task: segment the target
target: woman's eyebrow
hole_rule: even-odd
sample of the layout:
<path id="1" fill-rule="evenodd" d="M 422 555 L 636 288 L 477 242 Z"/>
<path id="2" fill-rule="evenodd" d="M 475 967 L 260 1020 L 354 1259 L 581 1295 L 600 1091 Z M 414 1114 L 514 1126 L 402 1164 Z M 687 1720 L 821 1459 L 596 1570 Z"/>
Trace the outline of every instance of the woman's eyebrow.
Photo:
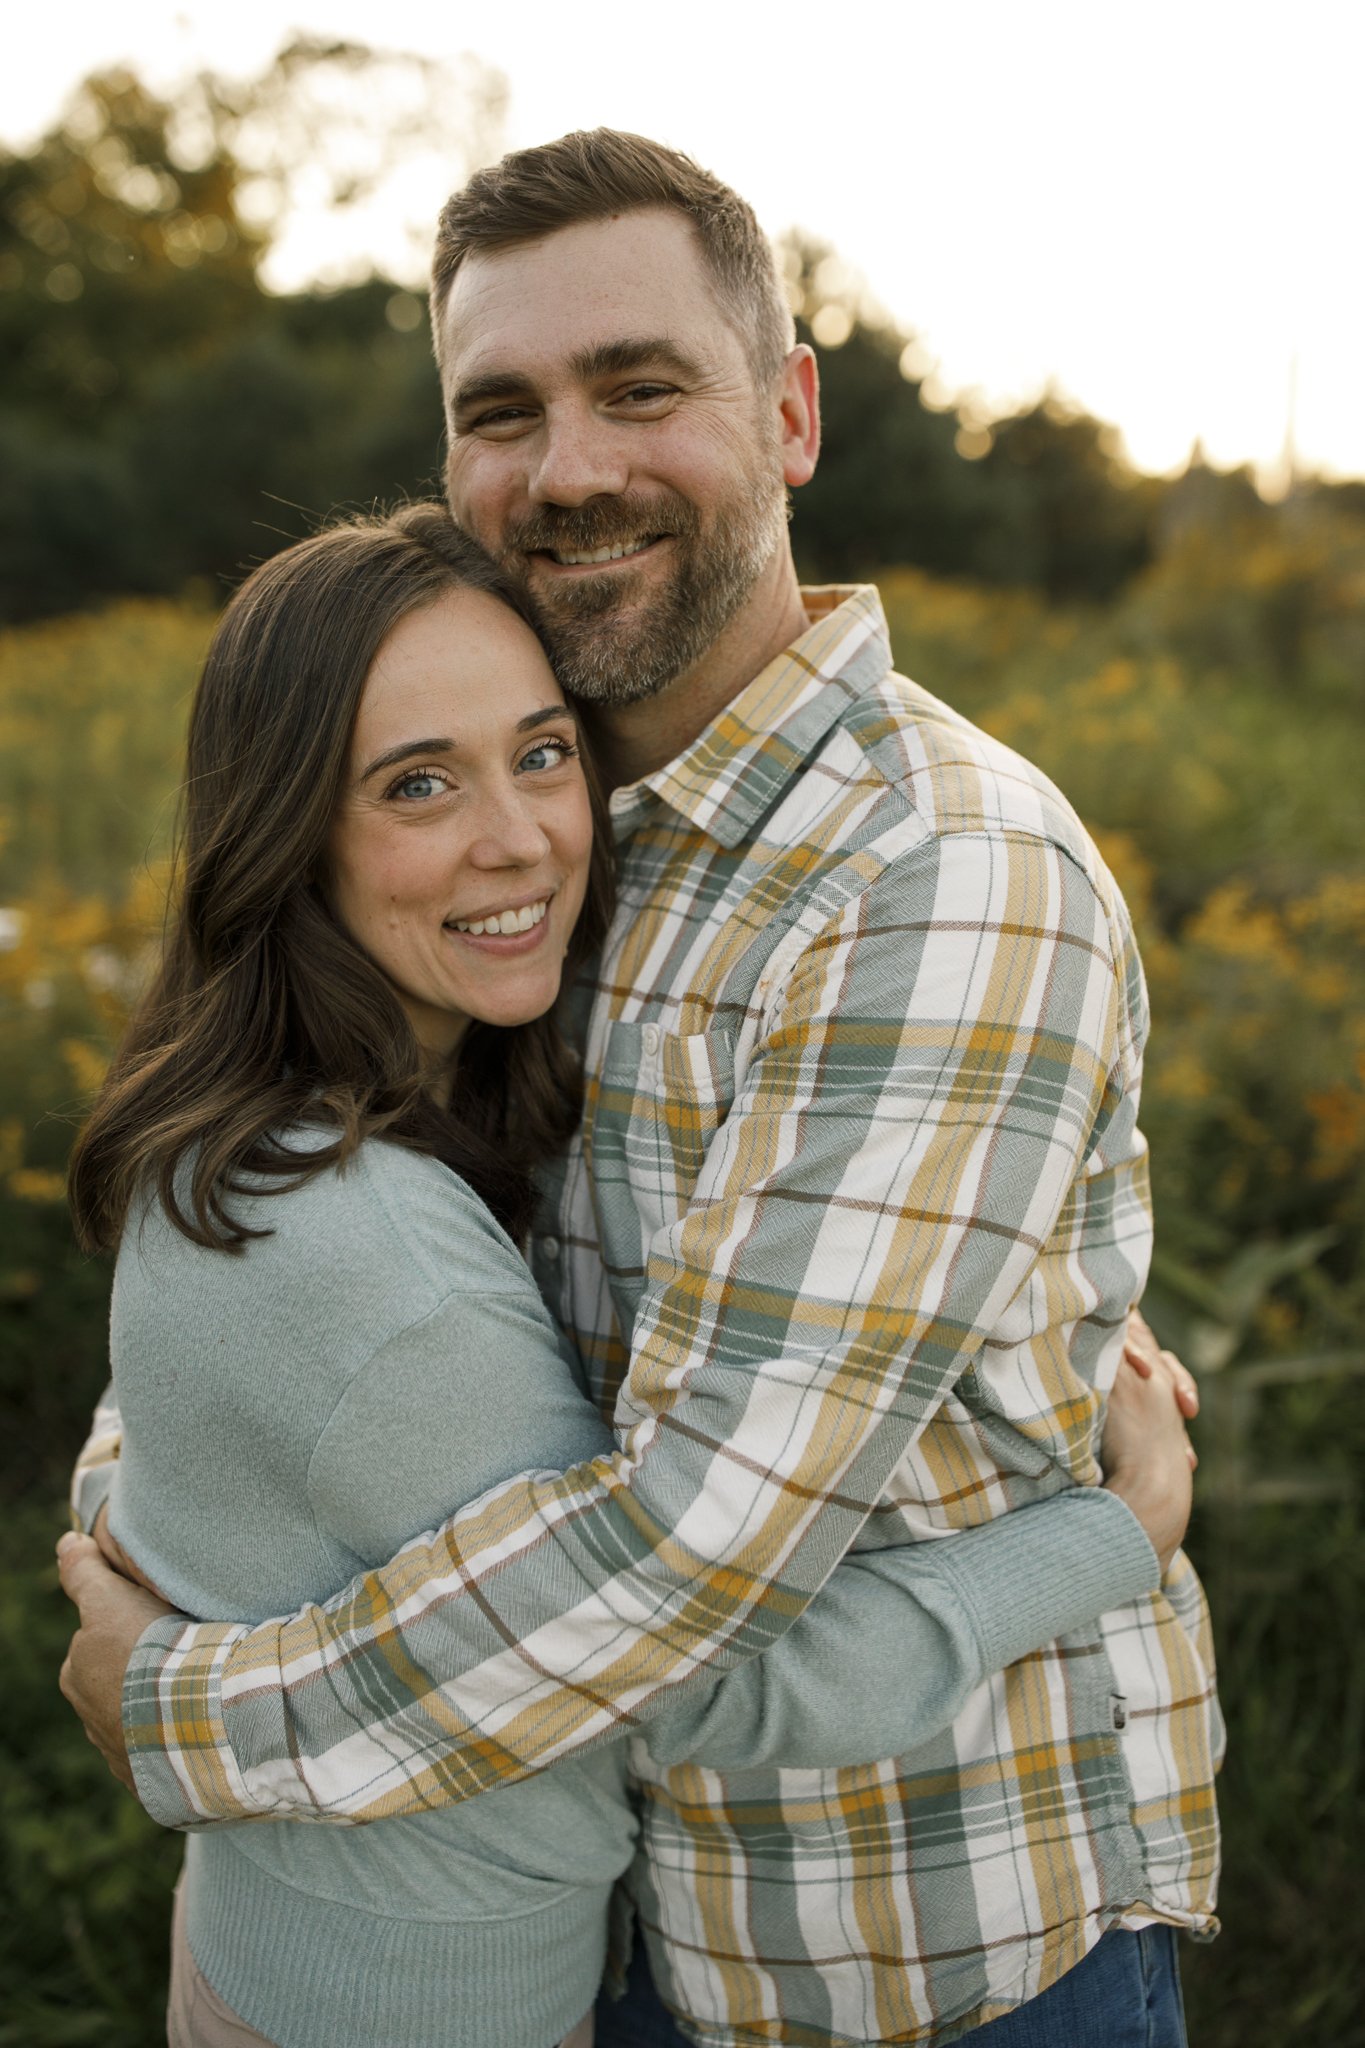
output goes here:
<path id="1" fill-rule="evenodd" d="M 566 719 L 577 725 L 578 715 L 573 705 L 563 702 L 546 706 L 527 715 L 517 722 L 515 730 L 518 735 L 535 729 L 541 725 L 559 719 Z"/>
<path id="2" fill-rule="evenodd" d="M 456 742 L 448 737 L 428 737 L 399 743 L 375 758 L 361 774 L 360 781 L 364 782 L 381 770 L 392 766 L 416 754 L 447 752 L 454 748 Z"/>
<path id="3" fill-rule="evenodd" d="M 427 737 L 401 742 L 377 756 L 363 771 L 359 779 L 363 783 L 379 772 L 413 756 L 450 752 L 456 749 L 457 741 L 449 736 L 441 737 Z M 577 715 L 573 707 L 562 702 L 540 708 L 526 715 L 516 723 L 514 733 L 521 735 L 557 720 L 565 720 L 577 725 Z"/>

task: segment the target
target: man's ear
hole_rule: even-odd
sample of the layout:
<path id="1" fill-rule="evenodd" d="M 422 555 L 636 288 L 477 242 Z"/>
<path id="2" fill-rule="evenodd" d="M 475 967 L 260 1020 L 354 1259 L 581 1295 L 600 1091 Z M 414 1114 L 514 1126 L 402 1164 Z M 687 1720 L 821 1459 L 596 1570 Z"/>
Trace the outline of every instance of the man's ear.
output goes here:
<path id="1" fill-rule="evenodd" d="M 808 482 L 814 473 L 820 450 L 819 380 L 817 363 L 812 348 L 799 343 L 786 358 L 778 391 L 784 481 L 789 488 L 798 488 Z"/>

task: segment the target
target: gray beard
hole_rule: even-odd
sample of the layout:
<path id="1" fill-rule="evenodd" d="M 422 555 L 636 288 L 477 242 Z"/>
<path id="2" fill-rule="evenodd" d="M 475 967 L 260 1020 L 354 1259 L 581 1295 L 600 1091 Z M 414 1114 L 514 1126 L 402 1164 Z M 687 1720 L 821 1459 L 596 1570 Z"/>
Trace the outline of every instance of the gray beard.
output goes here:
<path id="1" fill-rule="evenodd" d="M 787 507 L 779 471 L 749 478 L 749 488 L 718 514 L 709 535 L 703 539 L 696 510 L 682 500 L 669 500 L 666 516 L 679 561 L 666 588 L 645 605 L 640 602 L 643 577 L 615 570 L 600 578 L 582 578 L 563 586 L 549 603 L 518 575 L 561 687 L 588 703 L 615 707 L 643 701 L 660 693 L 704 656 L 743 607 L 786 533 Z M 554 516 L 542 515 L 530 545 L 585 550 L 636 536 L 648 526 L 627 505 L 609 502 Z"/>

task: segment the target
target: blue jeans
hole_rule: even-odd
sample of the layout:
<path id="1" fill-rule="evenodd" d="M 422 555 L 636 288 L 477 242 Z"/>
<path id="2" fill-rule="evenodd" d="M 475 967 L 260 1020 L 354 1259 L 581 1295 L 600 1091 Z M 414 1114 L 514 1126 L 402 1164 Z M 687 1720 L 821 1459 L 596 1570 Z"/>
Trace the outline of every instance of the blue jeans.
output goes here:
<path id="1" fill-rule="evenodd" d="M 1162 1925 L 1136 1931 L 1110 1930 L 1083 1961 L 1036 1998 L 960 2038 L 952 2048 L 1092 2048 L 1187 2048 L 1174 1931 Z M 596 2019 L 596 2048 L 690 2048 L 653 1987 L 643 1943 L 637 1941 L 624 1998 L 618 2001 L 599 1998 Z"/>

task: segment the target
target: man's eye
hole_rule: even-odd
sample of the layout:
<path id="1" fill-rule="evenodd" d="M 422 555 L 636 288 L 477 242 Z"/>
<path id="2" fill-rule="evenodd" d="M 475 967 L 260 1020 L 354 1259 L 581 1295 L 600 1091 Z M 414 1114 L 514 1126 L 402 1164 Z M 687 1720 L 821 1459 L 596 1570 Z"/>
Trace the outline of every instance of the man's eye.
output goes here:
<path id="1" fill-rule="evenodd" d="M 624 395 L 626 402 L 644 407 L 665 403 L 675 395 L 674 387 L 658 384 L 640 384 L 630 388 Z"/>
<path id="2" fill-rule="evenodd" d="M 480 433 L 516 429 L 532 416 L 529 407 L 503 406 L 479 414 L 468 423 L 464 431 Z"/>

